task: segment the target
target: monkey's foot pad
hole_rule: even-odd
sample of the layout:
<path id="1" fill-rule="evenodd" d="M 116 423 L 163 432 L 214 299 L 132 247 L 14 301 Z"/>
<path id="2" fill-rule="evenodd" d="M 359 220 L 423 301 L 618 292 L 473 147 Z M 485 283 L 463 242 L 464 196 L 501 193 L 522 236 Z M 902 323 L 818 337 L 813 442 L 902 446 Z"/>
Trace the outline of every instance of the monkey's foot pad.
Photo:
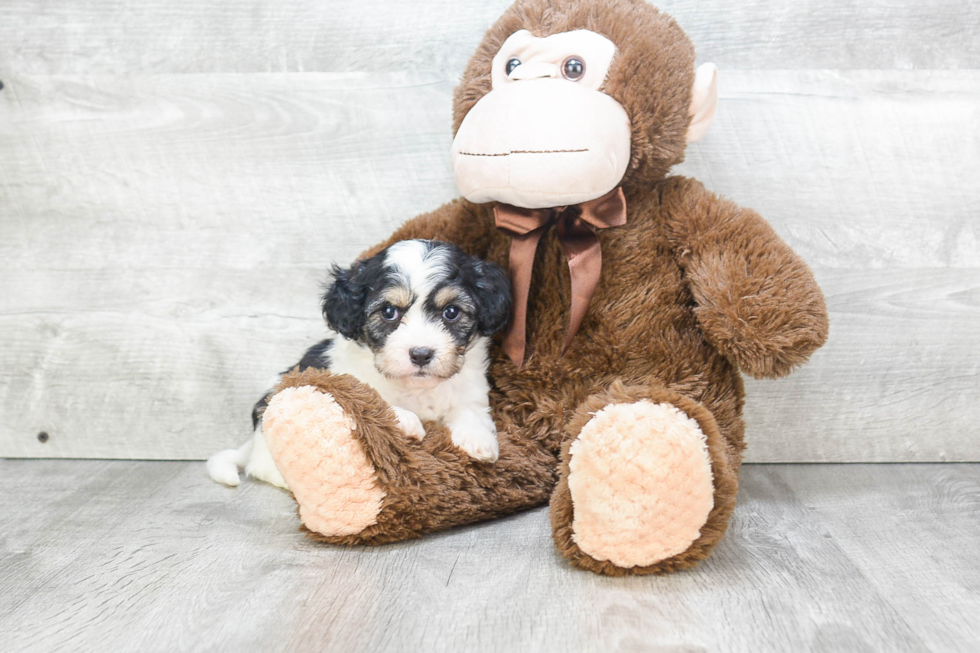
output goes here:
<path id="1" fill-rule="evenodd" d="M 272 399 L 263 416 L 263 430 L 276 465 L 299 504 L 301 521 L 311 530 L 326 536 L 353 535 L 376 523 L 385 494 L 378 482 L 374 468 L 354 434 L 356 425 L 331 396 L 311 386 L 285 388 Z"/>
<path id="2" fill-rule="evenodd" d="M 713 479 L 705 437 L 696 421 L 671 404 L 641 401 L 636 403 L 610 405 L 595 414 L 572 445 L 568 483 L 574 508 L 573 536 L 580 549 L 596 560 L 607 560 L 621 567 L 648 566 L 687 550 L 699 536 L 713 506 Z"/>

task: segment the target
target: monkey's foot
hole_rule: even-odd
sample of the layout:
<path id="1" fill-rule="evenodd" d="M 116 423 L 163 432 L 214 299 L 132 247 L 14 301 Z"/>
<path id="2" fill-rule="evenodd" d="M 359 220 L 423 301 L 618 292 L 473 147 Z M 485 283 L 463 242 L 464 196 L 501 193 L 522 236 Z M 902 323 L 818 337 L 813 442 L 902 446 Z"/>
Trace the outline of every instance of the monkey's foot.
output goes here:
<path id="1" fill-rule="evenodd" d="M 572 506 L 572 538 L 580 551 L 595 561 L 607 561 L 620 568 L 641 568 L 650 566 L 687 551 L 700 536 L 714 504 L 714 483 L 706 438 L 697 422 L 672 404 L 646 401 L 607 405 L 586 423 L 570 448 L 568 484 Z"/>
<path id="2" fill-rule="evenodd" d="M 299 504 L 300 518 L 308 529 L 328 537 L 355 535 L 377 522 L 385 494 L 378 481 L 375 469 L 369 460 L 359 440 L 353 437 L 357 424 L 337 403 L 332 396 L 311 386 L 287 387 L 273 397 L 263 415 L 263 431 L 271 453 L 283 478 Z"/>

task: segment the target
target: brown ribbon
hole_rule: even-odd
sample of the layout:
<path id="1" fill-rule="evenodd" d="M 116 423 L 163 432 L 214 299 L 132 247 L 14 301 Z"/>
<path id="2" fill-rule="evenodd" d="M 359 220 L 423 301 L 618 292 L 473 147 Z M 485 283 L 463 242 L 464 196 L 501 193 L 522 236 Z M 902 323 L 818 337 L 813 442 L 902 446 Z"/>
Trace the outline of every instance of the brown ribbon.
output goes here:
<path id="1" fill-rule="evenodd" d="M 563 351 L 568 349 L 586 314 L 600 277 L 601 267 L 601 248 L 595 230 L 624 225 L 626 221 L 626 206 L 624 193 L 620 187 L 599 198 L 576 205 L 544 209 L 527 209 L 499 203 L 494 208 L 496 226 L 512 237 L 509 262 L 514 295 L 513 316 L 503 339 L 503 349 L 519 368 L 523 362 L 526 346 L 526 317 L 531 278 L 536 249 L 545 231 L 553 225 L 568 262 L 571 285 L 570 320 Z"/>

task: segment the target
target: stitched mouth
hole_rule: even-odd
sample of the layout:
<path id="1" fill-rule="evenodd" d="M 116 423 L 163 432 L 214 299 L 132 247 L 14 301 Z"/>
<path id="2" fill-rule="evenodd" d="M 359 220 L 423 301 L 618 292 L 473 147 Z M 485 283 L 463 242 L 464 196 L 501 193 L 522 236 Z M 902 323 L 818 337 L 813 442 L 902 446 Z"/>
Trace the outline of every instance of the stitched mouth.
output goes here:
<path id="1" fill-rule="evenodd" d="M 508 156 L 512 154 L 539 154 L 562 153 L 576 153 L 589 152 L 588 148 L 582 149 L 572 149 L 550 150 L 513 150 L 508 152 L 498 153 L 481 153 L 459 152 L 460 155 L 464 156 L 487 157 L 497 157 Z"/>

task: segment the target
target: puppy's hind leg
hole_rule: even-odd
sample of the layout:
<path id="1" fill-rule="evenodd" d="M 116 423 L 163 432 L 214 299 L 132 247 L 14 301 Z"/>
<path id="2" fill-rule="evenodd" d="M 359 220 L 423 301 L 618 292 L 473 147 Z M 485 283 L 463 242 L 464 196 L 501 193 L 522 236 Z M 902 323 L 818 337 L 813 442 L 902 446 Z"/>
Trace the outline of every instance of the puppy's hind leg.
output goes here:
<path id="1" fill-rule="evenodd" d="M 239 485 L 239 472 L 244 469 L 252 453 L 254 444 L 254 438 L 250 439 L 238 449 L 227 449 L 218 452 L 209 457 L 206 463 L 206 467 L 209 475 L 214 481 L 230 487 L 235 487 Z"/>
<path id="2" fill-rule="evenodd" d="M 209 473 L 214 480 L 228 485 L 237 486 L 239 482 L 238 471 L 244 468 L 246 475 L 284 489 L 289 490 L 282 476 L 276 467 L 268 448 L 262 428 L 262 419 L 269 402 L 275 394 L 275 390 L 269 390 L 254 406 L 252 412 L 252 420 L 254 432 L 254 437 L 239 450 L 227 450 L 214 455 L 208 462 Z M 334 341 L 327 339 L 309 348 L 298 363 L 292 369 L 300 371 L 311 368 L 325 368 L 329 366 L 329 352 Z M 281 374 L 270 385 L 274 387 L 281 381 Z M 231 467 L 232 460 L 237 468 Z"/>
<path id="3" fill-rule="evenodd" d="M 260 425 L 253 438 L 254 446 L 251 450 L 245 469 L 247 475 L 286 490 L 290 490 L 277 467 L 268 448 L 264 434 Z"/>

